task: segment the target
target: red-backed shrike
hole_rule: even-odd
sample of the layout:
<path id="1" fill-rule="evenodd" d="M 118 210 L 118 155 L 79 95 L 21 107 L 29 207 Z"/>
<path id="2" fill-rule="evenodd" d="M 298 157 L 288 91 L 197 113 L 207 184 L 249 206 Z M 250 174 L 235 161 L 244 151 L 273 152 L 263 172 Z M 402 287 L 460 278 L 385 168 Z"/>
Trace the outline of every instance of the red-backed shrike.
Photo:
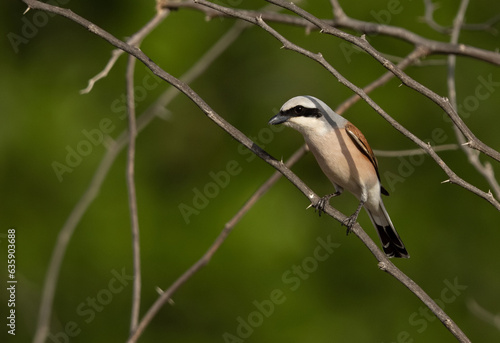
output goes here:
<path id="1" fill-rule="evenodd" d="M 282 107 L 277 115 L 270 119 L 269 124 L 275 125 L 280 124 L 293 128 L 301 133 L 322 170 L 335 187 L 336 192 L 322 198 L 316 207 L 320 214 L 331 197 L 339 196 L 345 188 L 356 196 L 360 202 L 358 208 L 344 223 L 348 228 L 348 232 L 355 223 L 362 207 L 364 207 L 377 231 L 385 253 L 389 257 L 409 258 L 409 254 L 394 227 L 382 201 L 381 194 L 388 195 L 387 191 L 381 185 L 377 162 L 372 150 L 360 130 L 347 120 L 336 113 L 322 101 L 311 96 L 297 96 L 287 101 Z"/>

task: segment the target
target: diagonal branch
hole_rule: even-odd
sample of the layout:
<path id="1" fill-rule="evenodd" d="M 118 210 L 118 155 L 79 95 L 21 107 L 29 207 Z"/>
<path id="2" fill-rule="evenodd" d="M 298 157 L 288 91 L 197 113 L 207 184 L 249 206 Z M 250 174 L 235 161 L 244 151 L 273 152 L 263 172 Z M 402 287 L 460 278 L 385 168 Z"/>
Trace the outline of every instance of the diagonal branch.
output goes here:
<path id="1" fill-rule="evenodd" d="M 351 18 L 346 15 L 336 0 L 330 0 L 335 3 L 334 10 L 335 19 L 322 19 L 323 22 L 331 27 L 349 29 L 368 34 L 385 35 L 383 36 L 393 37 L 417 46 L 421 45 L 426 47 L 430 50 L 430 54 L 454 54 L 484 61 L 496 65 L 500 65 L 500 55 L 498 52 L 490 51 L 470 46 L 463 44 L 457 45 L 425 38 L 403 28 L 394 26 L 363 21 Z M 303 27 L 308 31 L 315 30 L 319 30 L 318 26 L 304 18 L 286 14 L 261 11 L 245 10 L 235 10 L 242 14 L 253 17 L 262 17 L 264 21 Z M 224 17 L 235 17 L 229 12 L 222 12 L 209 7 L 200 5 L 203 1 L 193 0 L 195 2 L 187 1 L 178 2 L 174 1 L 167 1 L 163 6 L 168 9 L 176 9 L 187 8 L 204 12 L 207 18 Z M 490 21 L 494 23 L 499 19 L 495 17 Z"/>

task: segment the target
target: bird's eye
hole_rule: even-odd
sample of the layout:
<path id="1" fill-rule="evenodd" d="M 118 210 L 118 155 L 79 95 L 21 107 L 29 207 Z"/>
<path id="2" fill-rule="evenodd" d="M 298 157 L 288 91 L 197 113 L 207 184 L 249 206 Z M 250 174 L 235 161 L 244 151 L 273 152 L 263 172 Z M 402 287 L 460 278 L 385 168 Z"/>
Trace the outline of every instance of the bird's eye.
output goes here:
<path id="1" fill-rule="evenodd" d="M 304 107 L 300 106 L 296 106 L 294 109 L 295 114 L 299 115 L 303 113 Z"/>

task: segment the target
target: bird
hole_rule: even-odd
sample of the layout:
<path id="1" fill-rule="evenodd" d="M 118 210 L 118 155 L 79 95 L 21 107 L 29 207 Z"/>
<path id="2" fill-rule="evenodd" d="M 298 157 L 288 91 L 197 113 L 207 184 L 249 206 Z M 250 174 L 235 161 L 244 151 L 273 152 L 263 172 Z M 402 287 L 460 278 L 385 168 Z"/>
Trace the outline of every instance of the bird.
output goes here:
<path id="1" fill-rule="evenodd" d="M 318 210 L 320 215 L 331 198 L 341 195 L 344 189 L 349 191 L 359 200 L 359 204 L 355 212 L 343 222 L 347 229 L 347 235 L 351 230 L 352 226 L 356 223 L 360 210 L 364 207 L 377 231 L 383 250 L 387 257 L 408 258 L 410 257 L 385 208 L 381 195 L 390 195 L 381 184 L 377 160 L 366 139 L 359 129 L 346 119 L 335 112 L 322 101 L 312 96 L 295 96 L 284 103 L 279 112 L 268 121 L 270 125 L 282 125 L 292 128 L 302 134 L 309 149 L 312 153 L 323 172 L 335 187 L 335 193 L 329 194 L 321 198 L 314 207 Z"/>

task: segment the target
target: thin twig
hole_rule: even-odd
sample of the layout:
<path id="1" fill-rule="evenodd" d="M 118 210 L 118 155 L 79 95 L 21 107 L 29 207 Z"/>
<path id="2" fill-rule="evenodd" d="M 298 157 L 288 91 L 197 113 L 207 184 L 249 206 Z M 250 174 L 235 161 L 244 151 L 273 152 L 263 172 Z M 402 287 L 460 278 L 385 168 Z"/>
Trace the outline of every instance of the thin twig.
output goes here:
<path id="1" fill-rule="evenodd" d="M 430 28 L 431 28 L 440 33 L 445 34 L 450 34 L 451 32 L 451 28 L 442 26 L 435 21 L 434 18 L 434 13 L 437 7 L 433 2 L 432 0 L 424 0 L 425 7 L 425 11 L 424 20 Z"/>
<path id="2" fill-rule="evenodd" d="M 158 312 L 179 288 L 184 284 L 196 273 L 203 267 L 208 264 L 214 254 L 220 247 L 237 224 L 242 218 L 265 193 L 279 180 L 282 175 L 280 172 L 276 171 L 267 181 L 262 184 L 259 188 L 226 224 L 221 232 L 212 245 L 208 249 L 203 256 L 181 275 L 168 289 L 161 293 L 161 295 L 150 308 L 141 321 L 135 333 L 129 339 L 126 343 L 132 343 L 137 341 L 151 321 Z M 307 150 L 304 145 L 289 158 L 285 165 L 289 168 L 299 160 L 304 155 Z"/>
<path id="3" fill-rule="evenodd" d="M 403 70 L 414 63 L 420 60 L 418 59 L 425 57 L 428 53 L 428 49 L 417 48 L 414 50 L 397 65 L 397 68 Z M 368 94 L 374 89 L 380 87 L 396 76 L 392 72 L 388 71 L 382 76 L 363 88 L 363 91 Z M 336 112 L 340 114 L 344 113 L 346 109 L 361 99 L 360 95 L 354 94 L 337 107 Z"/>
<path id="4" fill-rule="evenodd" d="M 443 34 L 451 34 L 453 31 L 455 26 L 450 27 L 446 27 L 439 24 L 435 21 L 434 17 L 434 13 L 438 7 L 432 0 L 424 0 L 425 8 L 425 14 L 423 19 L 427 25 L 436 31 Z M 498 31 L 493 27 L 500 19 L 500 14 L 496 14 L 488 20 L 482 23 L 467 23 L 463 20 L 459 29 L 474 31 L 486 31 L 496 35 Z M 455 44 L 457 43 L 449 42 Z"/>
<path id="5" fill-rule="evenodd" d="M 127 44 L 132 45 L 136 45 L 152 32 L 168 15 L 171 12 L 165 8 L 158 8 L 156 14 L 147 24 L 131 37 L 127 40 Z M 96 82 L 106 77 L 115 64 L 118 59 L 124 52 L 123 50 L 119 49 L 114 49 L 112 52 L 112 56 L 102 71 L 89 80 L 86 88 L 81 90 L 79 94 L 85 94 L 89 93 L 92 89 Z"/>
<path id="6" fill-rule="evenodd" d="M 497 329 L 498 330 L 500 330 L 500 313 L 495 314 L 490 312 L 476 302 L 475 300 L 471 299 L 466 302 L 467 307 L 470 311 L 472 313 L 477 317 L 483 321 L 491 325 Z"/>
<path id="7" fill-rule="evenodd" d="M 421 149 L 397 150 L 392 151 L 386 150 L 378 150 L 374 149 L 373 151 L 377 157 L 402 157 L 406 156 L 425 155 L 428 153 L 425 150 Z M 440 151 L 449 151 L 456 150 L 460 149 L 460 146 L 456 144 L 442 144 L 444 145 L 433 146 L 432 149 L 437 152 Z"/>
<path id="8" fill-rule="evenodd" d="M 486 50 L 462 44 L 456 45 L 425 38 L 403 28 L 394 26 L 363 21 L 348 17 L 342 10 L 343 15 L 337 16 L 333 19 L 321 19 L 325 24 L 333 28 L 344 28 L 367 34 L 371 34 L 382 35 L 396 38 L 417 46 L 427 46 L 431 54 L 454 54 L 468 57 L 480 60 L 496 65 L 500 65 L 500 53 Z M 253 17 L 260 17 L 265 21 L 297 26 L 303 27 L 308 31 L 322 29 L 304 18 L 281 13 L 269 13 L 260 11 L 242 10 L 236 10 L 241 14 Z M 219 17 L 235 17 L 228 12 L 216 11 L 207 6 L 202 1 L 194 0 L 194 3 L 190 2 L 169 2 L 167 8 L 171 9 L 188 8 L 200 10 L 204 12 L 208 18 Z M 205 6 L 199 6 L 203 3 Z M 342 9 L 339 4 L 338 8 Z"/>
<path id="9" fill-rule="evenodd" d="M 488 162 L 482 163 L 479 157 L 479 152 L 475 150 L 470 149 L 464 136 L 457 126 L 455 124 L 453 127 L 457 140 L 460 145 L 462 150 L 467 157 L 469 162 L 485 179 L 494 192 L 496 198 L 500 198 L 500 186 L 495 177 L 495 174 L 492 165 Z M 452 55 L 448 55 L 448 72 L 447 76 L 448 96 L 454 109 L 457 110 L 457 97 L 455 77 L 456 63 L 456 56 Z M 459 39 L 460 29 L 463 25 L 465 14 L 469 0 L 462 0 L 457 16 L 455 17 L 452 29 L 450 43 L 457 44 Z"/>
<path id="10" fill-rule="evenodd" d="M 119 152 L 123 149 L 124 145 L 117 142 L 111 142 L 105 155 L 101 161 L 88 187 L 80 199 L 71 212 L 59 233 L 53 250 L 44 282 L 40 305 L 36 330 L 33 341 L 35 343 L 41 343 L 45 342 L 49 329 L 54 296 L 61 267 L 67 247 L 77 225 L 90 205 L 97 196 L 104 180 Z"/>
<path id="11" fill-rule="evenodd" d="M 140 246 L 139 223 L 138 218 L 137 201 L 134 177 L 135 155 L 135 151 L 137 131 L 135 115 L 134 77 L 135 65 L 135 58 L 129 55 L 126 74 L 127 96 L 127 106 L 129 122 L 129 140 L 127 155 L 127 162 L 126 175 L 131 226 L 131 231 L 133 258 L 133 268 L 134 272 L 132 304 L 130 328 L 130 334 L 136 330 L 139 318 L 141 291 L 141 267 Z"/>

